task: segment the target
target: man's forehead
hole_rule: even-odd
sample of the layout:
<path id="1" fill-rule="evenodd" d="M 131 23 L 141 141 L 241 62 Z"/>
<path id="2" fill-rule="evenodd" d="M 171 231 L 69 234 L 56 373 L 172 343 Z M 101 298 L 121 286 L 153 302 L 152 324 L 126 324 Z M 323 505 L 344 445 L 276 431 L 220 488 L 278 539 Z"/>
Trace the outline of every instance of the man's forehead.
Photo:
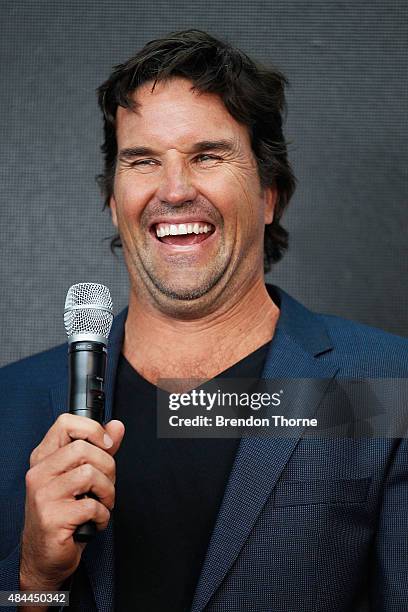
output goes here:
<path id="1" fill-rule="evenodd" d="M 184 136 L 189 141 L 215 140 L 228 139 L 235 141 L 243 137 L 247 140 L 247 131 L 246 127 L 238 123 L 228 111 L 220 97 L 216 94 L 198 91 L 193 89 L 193 83 L 183 78 L 175 77 L 166 81 L 155 83 L 151 81 L 142 85 L 132 94 L 131 98 L 134 103 L 133 108 L 127 108 L 119 107 L 117 111 L 117 133 L 118 137 L 130 136 L 130 132 L 145 132 L 153 136 L 164 137 L 163 130 L 171 131 L 170 136 Z"/>
<path id="2" fill-rule="evenodd" d="M 180 97 L 187 99 L 192 103 L 199 101 L 209 101 L 220 104 L 225 108 L 221 99 L 218 95 L 214 93 L 204 92 L 199 90 L 195 87 L 193 82 L 186 78 L 177 76 L 173 76 L 168 78 L 156 81 L 150 80 L 144 83 L 132 92 L 129 96 L 136 106 L 150 104 L 162 99 L 171 98 L 175 98 L 180 99 Z"/>
<path id="3" fill-rule="evenodd" d="M 229 112 L 220 96 L 215 93 L 203 92 L 194 88 L 194 84 L 186 78 L 174 77 L 163 81 L 150 81 L 137 88 L 129 97 L 132 104 L 130 108 L 117 107 L 117 118 L 120 122 L 121 117 L 136 117 L 142 119 L 151 115 L 160 115 L 164 118 L 179 114 L 185 114 L 191 116 L 196 115 L 201 118 L 211 115 L 211 120 L 236 123 L 235 119 Z"/>

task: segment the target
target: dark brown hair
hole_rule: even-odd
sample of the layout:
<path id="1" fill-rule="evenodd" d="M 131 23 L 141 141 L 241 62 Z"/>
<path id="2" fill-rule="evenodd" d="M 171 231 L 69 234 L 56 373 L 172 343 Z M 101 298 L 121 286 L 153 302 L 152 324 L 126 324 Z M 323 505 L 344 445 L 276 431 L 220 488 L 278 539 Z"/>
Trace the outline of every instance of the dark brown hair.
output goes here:
<path id="1" fill-rule="evenodd" d="M 287 149 L 282 130 L 282 121 L 285 110 L 285 100 L 284 91 L 287 80 L 280 71 L 257 64 L 241 51 L 199 30 L 184 30 L 147 43 L 144 48 L 126 62 L 115 67 L 111 75 L 98 89 L 98 101 L 104 117 L 104 141 L 101 149 L 104 156 L 104 172 L 98 178 L 107 207 L 112 194 L 117 154 L 117 147 L 115 119 L 118 106 L 131 109 L 134 105 L 131 96 L 138 87 L 149 81 L 156 82 L 179 76 L 191 80 L 194 90 L 218 94 L 231 115 L 239 122 L 247 127 L 251 138 L 251 145 L 257 162 L 261 185 L 265 187 L 275 184 L 279 194 L 273 222 L 265 227 L 264 248 L 265 271 L 269 271 L 271 263 L 279 261 L 288 245 L 288 233 L 280 224 L 281 217 L 295 189 L 295 179 L 287 157 Z M 119 235 L 111 241 L 111 248 L 121 246 Z"/>

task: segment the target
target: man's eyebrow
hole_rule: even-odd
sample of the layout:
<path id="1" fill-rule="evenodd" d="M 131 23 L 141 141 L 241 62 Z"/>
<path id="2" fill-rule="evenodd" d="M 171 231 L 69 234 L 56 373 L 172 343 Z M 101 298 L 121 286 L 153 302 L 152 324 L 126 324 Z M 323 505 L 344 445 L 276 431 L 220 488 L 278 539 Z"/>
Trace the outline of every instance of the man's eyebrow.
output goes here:
<path id="1" fill-rule="evenodd" d="M 192 154 L 210 150 L 213 151 L 229 152 L 234 149 L 233 142 L 229 140 L 205 140 L 194 143 L 191 149 Z M 143 146 L 136 146 L 120 149 L 118 157 L 124 160 L 132 159 L 136 157 L 147 156 L 154 156 L 159 154 L 149 147 Z"/>
<path id="2" fill-rule="evenodd" d="M 142 146 L 136 146 L 134 147 L 124 148 L 119 151 L 118 157 L 121 159 L 131 159 L 136 157 L 154 155 L 158 154 L 152 149 L 148 147 Z"/>
<path id="3" fill-rule="evenodd" d="M 215 151 L 228 152 L 232 151 L 234 148 L 233 142 L 229 140 L 206 140 L 195 143 L 192 148 L 192 152 L 195 153 L 211 150 Z"/>

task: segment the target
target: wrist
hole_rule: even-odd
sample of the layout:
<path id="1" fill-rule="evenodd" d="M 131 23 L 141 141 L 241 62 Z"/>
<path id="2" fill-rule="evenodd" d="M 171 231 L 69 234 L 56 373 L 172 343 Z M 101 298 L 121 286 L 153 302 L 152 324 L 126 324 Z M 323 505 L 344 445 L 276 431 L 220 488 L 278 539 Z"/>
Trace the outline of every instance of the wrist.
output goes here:
<path id="1" fill-rule="evenodd" d="M 58 580 L 36 576 L 33 572 L 28 571 L 21 568 L 19 576 L 20 591 L 55 591 L 59 590 L 61 586 L 64 582 L 64 580 Z"/>

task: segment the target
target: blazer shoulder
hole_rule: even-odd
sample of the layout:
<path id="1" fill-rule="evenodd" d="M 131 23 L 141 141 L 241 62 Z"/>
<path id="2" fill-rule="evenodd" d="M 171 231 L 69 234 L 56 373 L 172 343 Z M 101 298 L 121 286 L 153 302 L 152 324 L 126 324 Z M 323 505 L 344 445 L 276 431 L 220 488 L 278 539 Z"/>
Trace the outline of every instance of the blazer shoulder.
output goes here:
<path id="1" fill-rule="evenodd" d="M 316 314 L 324 325 L 333 344 L 333 350 L 336 357 L 353 370 L 360 369 L 362 374 L 378 376 L 393 376 L 397 377 L 408 376 L 408 339 L 367 325 L 332 315 L 322 314 Z"/>
<path id="2" fill-rule="evenodd" d="M 67 375 L 67 344 L 63 344 L 25 358 L 5 366 L 0 369 L 0 384 L 3 389 L 8 387 L 17 385 L 26 388 L 37 388 L 51 385 L 65 379 Z"/>

